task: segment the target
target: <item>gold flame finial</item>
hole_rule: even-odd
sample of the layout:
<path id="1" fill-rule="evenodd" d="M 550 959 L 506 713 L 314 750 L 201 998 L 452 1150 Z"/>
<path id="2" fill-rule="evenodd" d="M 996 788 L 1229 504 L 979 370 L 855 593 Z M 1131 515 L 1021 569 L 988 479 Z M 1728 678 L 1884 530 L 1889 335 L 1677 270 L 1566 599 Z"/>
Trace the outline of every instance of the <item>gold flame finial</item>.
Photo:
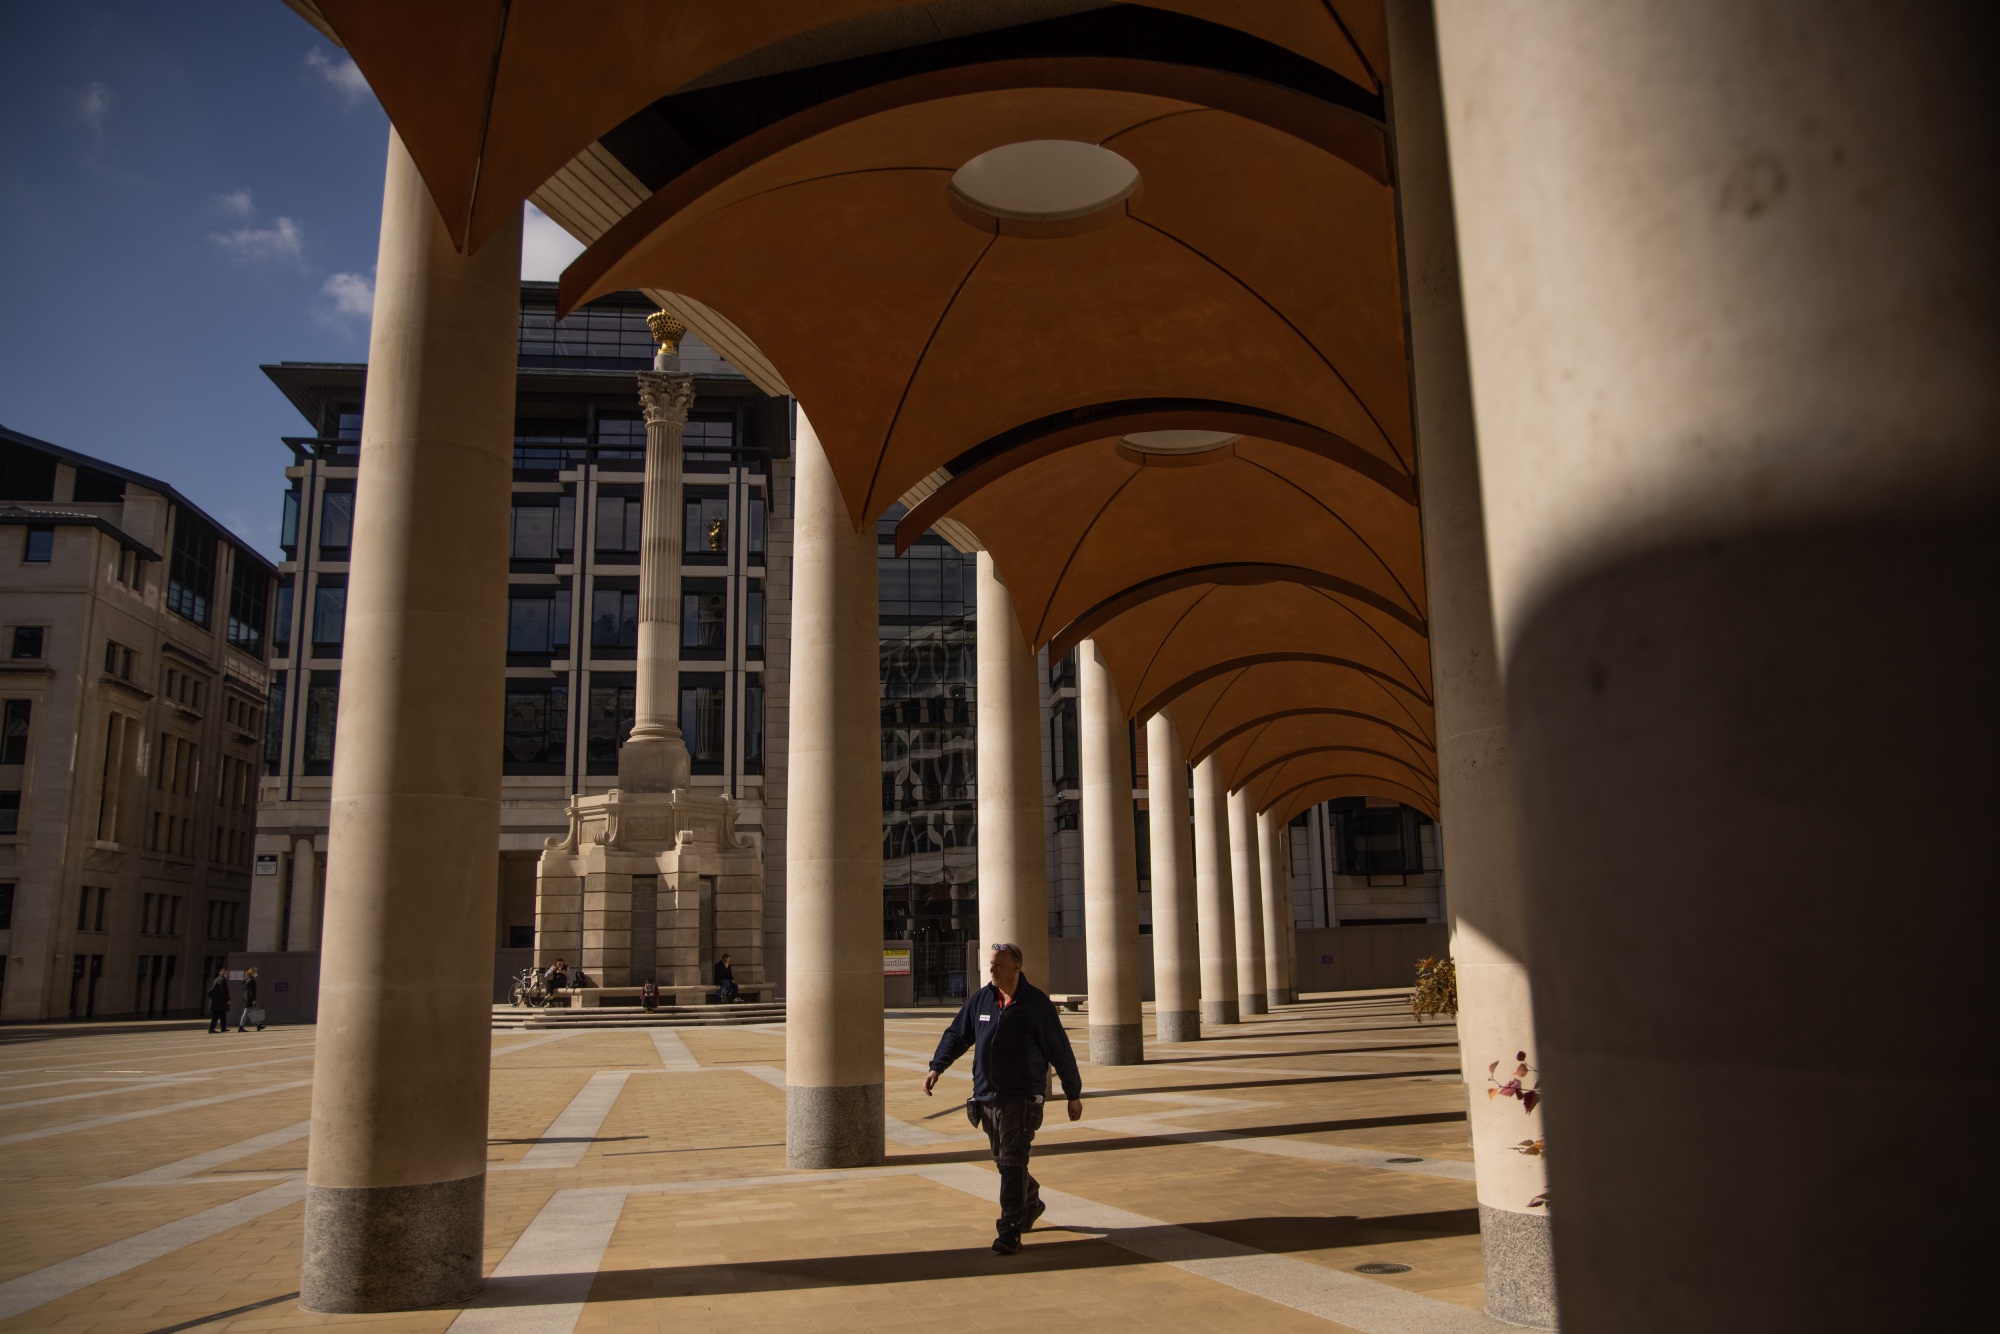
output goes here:
<path id="1" fill-rule="evenodd" d="M 669 356 L 677 356 L 679 343 L 686 331 L 685 323 L 669 311 L 663 309 L 656 311 L 647 317 L 648 328 L 659 346 L 659 350 Z"/>

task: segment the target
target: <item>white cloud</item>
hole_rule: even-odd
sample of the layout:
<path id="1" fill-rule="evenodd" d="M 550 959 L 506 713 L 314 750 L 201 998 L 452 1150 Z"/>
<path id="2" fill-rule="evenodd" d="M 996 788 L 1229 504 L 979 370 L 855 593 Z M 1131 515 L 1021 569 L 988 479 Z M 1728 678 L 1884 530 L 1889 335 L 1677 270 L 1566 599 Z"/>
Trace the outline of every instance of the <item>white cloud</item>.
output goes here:
<path id="1" fill-rule="evenodd" d="M 330 275 L 323 284 L 323 293 L 331 299 L 330 315 L 341 317 L 366 319 L 371 317 L 374 297 L 374 282 L 372 277 L 356 273 L 343 272 Z"/>
<path id="2" fill-rule="evenodd" d="M 242 262 L 261 263 L 285 260 L 297 263 L 303 261 L 303 228 L 288 217 L 279 217 L 270 228 L 245 228 L 226 233 L 220 232 L 211 233 L 211 240 L 232 257 Z"/>
<path id="3" fill-rule="evenodd" d="M 243 218 L 250 218 L 255 212 L 252 191 L 246 187 L 237 190 L 215 196 L 214 205 L 219 212 L 228 216 Z"/>
<path id="4" fill-rule="evenodd" d="M 584 246 L 531 203 L 526 206 L 520 275 L 523 280 L 555 281 L 566 266 L 583 250 Z"/>
<path id="5" fill-rule="evenodd" d="M 372 90 L 352 59 L 342 52 L 329 56 L 323 49 L 315 48 L 306 53 L 305 64 L 319 74 L 336 93 L 345 108 L 352 109 L 373 95 Z"/>
<path id="6" fill-rule="evenodd" d="M 78 110 L 83 120 L 93 131 L 101 134 L 110 109 L 112 97 L 111 90 L 103 82 L 94 82 L 78 96 Z"/>

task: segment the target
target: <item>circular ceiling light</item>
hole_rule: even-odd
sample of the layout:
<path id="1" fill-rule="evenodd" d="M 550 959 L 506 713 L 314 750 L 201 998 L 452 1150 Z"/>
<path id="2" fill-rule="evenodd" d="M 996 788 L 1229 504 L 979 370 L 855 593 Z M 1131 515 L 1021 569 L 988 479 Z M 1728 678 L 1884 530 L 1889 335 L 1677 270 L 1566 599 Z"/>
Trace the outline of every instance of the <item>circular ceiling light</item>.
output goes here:
<path id="1" fill-rule="evenodd" d="M 1140 183 L 1138 168 L 1116 152 L 1088 142 L 1050 139 L 1018 142 L 987 151 L 966 162 L 951 178 L 948 194 L 956 213 L 981 229 L 1016 236 L 1067 236 L 1094 229 L 1123 215 L 1118 206 L 1136 194 Z"/>
<path id="2" fill-rule="evenodd" d="M 1235 442 L 1240 436 L 1228 432 L 1205 430 L 1171 429 L 1128 434 L 1123 437 L 1123 444 L 1141 453 L 1156 455 L 1190 455 L 1208 453 Z"/>

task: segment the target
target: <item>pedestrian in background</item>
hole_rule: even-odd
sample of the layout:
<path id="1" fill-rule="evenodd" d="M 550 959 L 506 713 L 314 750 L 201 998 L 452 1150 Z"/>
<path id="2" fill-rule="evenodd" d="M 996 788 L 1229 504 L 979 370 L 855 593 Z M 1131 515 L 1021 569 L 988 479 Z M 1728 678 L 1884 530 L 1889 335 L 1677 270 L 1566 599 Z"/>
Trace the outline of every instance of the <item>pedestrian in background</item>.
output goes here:
<path id="1" fill-rule="evenodd" d="M 716 988 L 718 1003 L 732 1003 L 738 999 L 740 992 L 733 975 L 732 955 L 725 953 L 716 962 L 713 969 L 713 984 Z"/>
<path id="2" fill-rule="evenodd" d="M 943 1035 L 922 1085 L 928 1097 L 941 1074 L 969 1047 L 974 1051 L 973 1096 L 967 1103 L 968 1120 L 985 1130 L 1001 1180 L 994 1252 L 1011 1256 L 1021 1248 L 1020 1237 L 1046 1209 L 1028 1166 L 1033 1136 L 1042 1123 L 1049 1068 L 1053 1065 L 1065 1093 L 1069 1121 L 1082 1118 L 1082 1087 L 1072 1048 L 1052 1001 L 1022 975 L 1022 952 L 1016 944 L 990 945 L 989 983 L 970 998 Z"/>
<path id="3" fill-rule="evenodd" d="M 238 1032 L 246 1032 L 253 1024 L 261 1032 L 265 1026 L 263 1010 L 257 1004 L 258 993 L 257 968 L 246 968 L 243 984 L 243 1007 L 239 1020 Z"/>
<path id="4" fill-rule="evenodd" d="M 228 1018 L 231 1002 L 228 971 L 225 965 L 218 972 L 210 984 L 207 992 L 211 1017 L 209 1033 L 228 1032 Z"/>

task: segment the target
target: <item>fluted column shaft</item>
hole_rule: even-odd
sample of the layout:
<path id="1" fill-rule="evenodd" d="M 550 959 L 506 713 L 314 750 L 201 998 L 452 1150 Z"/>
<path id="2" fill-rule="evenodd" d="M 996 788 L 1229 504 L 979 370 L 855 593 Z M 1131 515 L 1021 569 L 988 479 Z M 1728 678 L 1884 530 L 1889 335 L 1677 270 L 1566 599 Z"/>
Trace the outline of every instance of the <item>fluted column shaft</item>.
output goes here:
<path id="1" fill-rule="evenodd" d="M 1266 946 L 1260 851 L 1258 845 L 1256 815 L 1248 789 L 1238 789 L 1227 796 L 1227 817 L 1240 1009 L 1245 1014 L 1267 1014 L 1269 1005 L 1266 987 Z"/>
<path id="2" fill-rule="evenodd" d="M 1391 100 L 1412 349 L 1412 373 L 1437 728 L 1446 898 L 1459 1001 L 1457 1016 L 1479 1203 L 1487 1310 L 1509 1322 L 1544 1329 L 1556 1324 L 1556 1289 L 1548 1212 L 1529 1205 L 1547 1189 L 1546 1157 L 1517 1152 L 1520 1143 L 1542 1137 L 1542 1114 L 1514 1099 L 1488 1098 L 1488 1066 L 1498 1059 L 1515 1069 L 1517 1053 L 1541 1066 L 1528 973 L 1527 907 L 1516 842 L 1504 696 L 1495 649 L 1476 434 L 1465 346 L 1456 233 L 1430 0 L 1394 0 L 1386 8 L 1394 92 Z"/>
<path id="3" fill-rule="evenodd" d="M 518 215 L 469 257 L 457 253 L 409 152 L 391 131 L 364 415 L 330 819 L 300 1305 L 319 1313 L 409 1309 L 463 1300 L 481 1285 L 502 732 L 521 224 Z"/>
<path id="4" fill-rule="evenodd" d="M 977 554 L 977 695 L 978 903 L 982 947 L 1009 941 L 1022 948 L 1024 972 L 1037 986 L 1048 986 L 1048 903 L 1039 688 L 1035 659 L 1021 632 L 1010 595 L 988 552 Z"/>
<path id="5" fill-rule="evenodd" d="M 787 867 L 787 1164 L 822 1169 L 879 1163 L 884 1153 L 884 1040 L 880 926 L 882 901 L 879 624 L 876 540 L 872 524 L 856 530 L 820 441 L 802 411 L 798 416 Z"/>
<path id="6" fill-rule="evenodd" d="M 1295 1001 L 1288 829 L 1276 817 L 1276 811 L 1259 812 L 1256 819 L 1265 943 L 1265 977 L 1268 1003 L 1273 1007 Z"/>
<path id="7" fill-rule="evenodd" d="M 635 790 L 673 790 L 689 786 L 690 760 L 678 722 L 678 669 L 681 636 L 682 486 L 684 429 L 693 396 L 693 377 L 685 373 L 652 371 L 638 374 L 638 387 L 647 429 L 647 453 L 643 487 L 634 726 L 619 756 L 620 787 Z"/>
<path id="8" fill-rule="evenodd" d="M 1528 923 L 1562 1326 L 1569 1331 L 1950 1329 L 1988 1303 L 1996 1084 L 1990 1060 L 1995 1024 L 1992 982 L 1974 965 L 1996 933 L 1990 815 L 1940 830 L 1938 811 L 1989 813 L 2000 803 L 2000 715 L 1992 685 L 2000 639 L 2000 269 L 1992 223 L 2000 208 L 2000 124 L 1990 92 L 2000 13 L 1992 4 L 1834 4 L 1811 0 L 1455 1 L 1439 6 L 1438 30 L 1490 576 Z M 1757 1023 L 1754 1001 L 1778 971 L 1793 1003 L 1776 1024 Z M 1924 887 L 1921 905 L 1884 902 L 1883 882 Z M 1888 873 L 1871 834 L 1904 829 Z M 1961 1146 L 1941 1171 L 1936 1144 Z"/>
<path id="9" fill-rule="evenodd" d="M 1103 1065 L 1136 1064 L 1143 1060 L 1138 937 L 1137 865 L 1129 725 L 1110 674 L 1094 641 L 1086 640 L 1078 646 L 1079 732 L 1088 1013 L 1092 1061 Z"/>
<path id="10" fill-rule="evenodd" d="M 1241 1022 L 1227 804 L 1216 761 L 1210 756 L 1192 767 L 1192 823 L 1201 979 L 1200 990 L 1202 1023 L 1210 1025 L 1226 1025 Z"/>
<path id="11" fill-rule="evenodd" d="M 1156 1036 L 1163 1042 L 1192 1042 L 1200 1038 L 1200 965 L 1197 899 L 1188 777 L 1181 740 L 1170 714 L 1163 709 L 1147 720 L 1148 800 L 1151 879 L 1151 904 Z"/>

